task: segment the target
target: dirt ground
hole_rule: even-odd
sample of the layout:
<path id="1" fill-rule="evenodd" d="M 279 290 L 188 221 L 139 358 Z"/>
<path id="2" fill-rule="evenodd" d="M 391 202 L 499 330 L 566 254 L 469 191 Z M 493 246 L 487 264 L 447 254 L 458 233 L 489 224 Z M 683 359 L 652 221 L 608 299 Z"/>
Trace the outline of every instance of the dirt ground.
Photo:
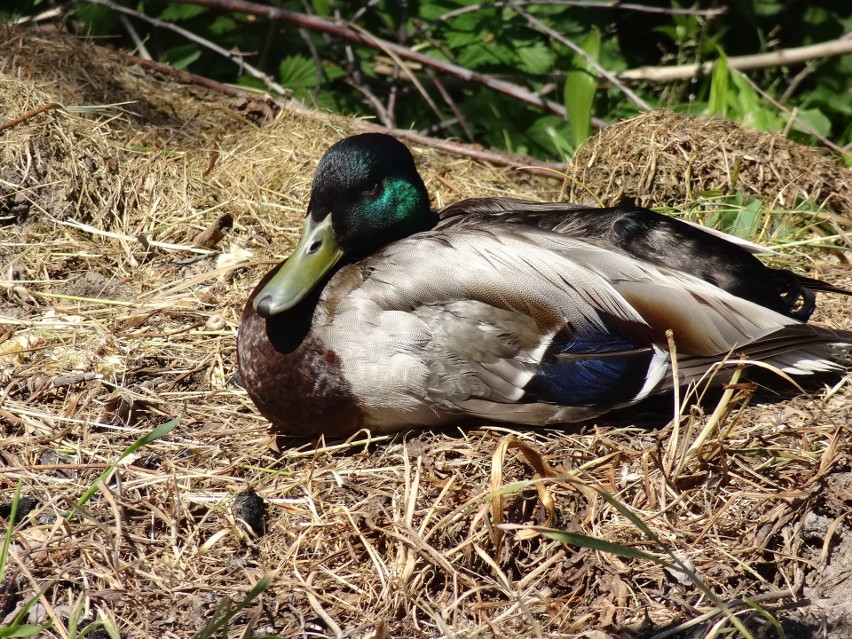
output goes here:
<path id="1" fill-rule="evenodd" d="M 38 636 L 67 638 L 90 621 L 103 625 L 88 637 L 177 638 L 200 636 L 216 620 L 234 637 L 535 637 L 620 638 L 705 637 L 732 627 L 723 606 L 758 637 L 846 639 L 852 635 L 852 493 L 850 377 L 820 379 L 801 392 L 773 378 L 744 382 L 725 392 L 667 398 L 575 428 L 534 430 L 488 425 L 334 442 L 273 439 L 238 383 L 234 341 L 242 307 L 255 282 L 296 243 L 316 162 L 331 143 L 362 128 L 363 123 L 277 104 L 266 97 L 217 90 L 66 36 L 0 26 L 0 523 L 7 523 L 16 490 L 21 494 L 0 593 L 0 627 L 20 621 L 48 626 Z M 841 198 L 824 179 L 816 192 L 826 213 L 810 213 L 797 202 L 767 214 L 761 241 L 773 244 L 772 228 L 798 223 L 803 237 L 771 258 L 789 268 L 852 288 L 852 272 L 838 237 L 849 229 Z M 421 144 L 411 145 L 436 206 L 479 194 L 556 200 L 574 185 L 485 164 Z M 697 579 L 656 561 L 577 545 L 537 532 L 535 525 L 589 536 L 689 566 Z M 813 322 L 852 330 L 849 298 L 823 296 Z M 665 199 L 645 201 L 700 219 L 716 210 L 690 200 L 688 184 L 679 199 L 667 177 Z M 198 247 L 196 237 L 228 215 L 234 223 L 216 247 Z M 121 457 L 135 441 L 166 425 L 170 431 Z M 622 196 L 649 177 L 616 184 Z M 837 178 L 849 188 L 850 171 L 833 165 Z M 683 144 L 683 131 L 674 131 L 665 148 Z M 596 185 L 614 183 L 602 166 Z M 595 172 L 591 158 L 575 174 Z M 734 126 L 725 129 L 733 145 L 739 139 Z M 760 193 L 756 170 L 748 189 Z"/>

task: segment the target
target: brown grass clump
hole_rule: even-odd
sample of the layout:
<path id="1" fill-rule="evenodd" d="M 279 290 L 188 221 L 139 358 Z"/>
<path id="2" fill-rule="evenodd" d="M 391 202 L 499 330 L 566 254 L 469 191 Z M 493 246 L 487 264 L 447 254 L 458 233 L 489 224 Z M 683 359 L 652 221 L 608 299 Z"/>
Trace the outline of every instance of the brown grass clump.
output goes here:
<path id="1" fill-rule="evenodd" d="M 704 198 L 740 192 L 746 196 L 761 199 L 768 208 L 794 209 L 804 200 L 826 211 L 836 213 L 844 227 L 852 225 L 852 170 L 840 167 L 836 161 L 776 134 L 746 129 L 730 121 L 719 118 L 703 121 L 687 115 L 658 110 L 607 127 L 583 146 L 573 158 L 569 201 L 595 200 L 611 206 L 626 197 L 644 206 L 667 206 L 674 202 L 692 202 Z"/>
<path id="2" fill-rule="evenodd" d="M 664 545 L 688 564 L 713 595 L 739 612 L 751 628 L 773 628 L 760 614 L 743 615 L 743 596 L 782 618 L 789 637 L 817 630 L 839 639 L 850 596 L 842 562 L 849 560 L 850 400 L 848 378 L 813 396 L 753 396 L 745 381 L 700 406 L 687 396 L 676 420 L 669 400 L 573 429 L 532 431 L 497 427 L 427 432 L 346 442 L 283 442 L 276 452 L 263 422 L 235 380 L 235 338 L 241 308 L 255 281 L 295 243 L 316 162 L 329 144 L 358 129 L 357 122 L 272 106 L 262 99 L 217 95 L 121 64 L 121 57 L 62 36 L 50 39 L 2 27 L 0 127 L 47 103 L 99 108 L 47 110 L 0 131 L 0 210 L 5 211 L 0 241 L 0 524 L 19 485 L 29 511 L 13 530 L 5 580 L 0 586 L 0 627 L 17 618 L 52 626 L 38 636 L 67 638 L 87 620 L 101 621 L 127 638 L 188 638 L 233 610 L 229 636 L 336 637 L 650 637 L 670 623 L 719 624 L 718 605 L 688 577 L 640 556 L 620 556 L 542 536 L 531 525 L 595 537 L 665 559 Z M 560 186 L 415 146 L 414 153 L 437 204 L 486 193 L 554 200 Z M 192 238 L 225 213 L 234 217 L 234 228 L 215 251 L 192 246 Z M 265 535 L 252 533 L 240 493 L 250 486 L 266 502 Z M 825 299 L 820 321 L 849 329 L 848 300 Z M 131 443 L 177 418 L 171 431 L 121 459 Z M 612 494 L 644 522 L 646 533 L 596 490 Z M 807 597 L 823 605 L 786 613 L 777 607 Z M 852 276 L 843 265 L 830 264 L 832 282 L 850 285 Z M 267 587 L 241 610 L 235 609 L 264 578 Z M 809 267 L 823 269 L 823 253 L 809 252 Z"/>

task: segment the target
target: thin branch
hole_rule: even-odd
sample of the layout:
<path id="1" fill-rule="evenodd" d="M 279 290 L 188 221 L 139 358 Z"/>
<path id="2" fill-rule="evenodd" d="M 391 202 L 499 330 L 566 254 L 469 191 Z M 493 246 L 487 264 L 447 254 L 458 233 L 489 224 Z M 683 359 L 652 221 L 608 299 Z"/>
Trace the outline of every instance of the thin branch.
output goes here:
<path id="1" fill-rule="evenodd" d="M 778 100 L 783 104 L 785 104 L 795 92 L 801 83 L 819 67 L 824 61 L 820 59 L 815 59 L 807 62 L 805 66 L 791 79 L 784 91 Z"/>
<path id="2" fill-rule="evenodd" d="M 384 129 L 378 126 L 362 121 L 358 121 L 359 128 L 368 131 L 384 132 L 418 145 L 434 148 L 454 155 L 471 158 L 477 161 L 524 171 L 552 179 L 563 180 L 569 167 L 569 163 L 550 163 L 514 154 L 510 152 L 483 149 L 477 145 L 469 145 L 442 139 L 437 139 L 412 131 L 404 129 Z"/>
<path id="3" fill-rule="evenodd" d="M 322 60 L 318 50 L 313 41 L 308 31 L 304 29 L 299 29 L 299 34 L 305 43 L 310 53 L 314 65 L 315 73 L 315 77 L 314 86 L 312 90 L 313 102 L 315 106 L 323 83 L 324 76 Z"/>
<path id="4" fill-rule="evenodd" d="M 379 4 L 380 0 L 370 0 L 366 4 L 356 11 L 356 13 L 348 20 L 351 22 L 356 22 L 365 15 L 367 11 L 373 8 Z"/>
<path id="5" fill-rule="evenodd" d="M 144 41 L 141 38 L 127 16 L 125 15 L 120 15 L 119 18 L 122 24 L 127 31 L 134 43 L 140 57 L 147 60 L 153 60 L 145 45 Z"/>
<path id="6" fill-rule="evenodd" d="M 385 128 L 394 128 L 396 123 L 391 114 L 382 102 L 363 81 L 352 79 L 345 79 L 344 83 L 363 95 L 364 99 L 369 103 L 374 111 L 376 116 Z"/>
<path id="7" fill-rule="evenodd" d="M 131 9 L 121 6 L 110 0 L 86 0 L 92 4 L 104 6 L 112 10 L 138 19 L 157 27 L 175 32 L 192 41 L 236 63 L 249 74 L 263 82 L 271 90 L 292 100 L 291 92 L 276 82 L 268 75 L 244 61 L 241 56 L 225 49 L 216 44 L 174 24 L 151 17 Z"/>
<path id="8" fill-rule="evenodd" d="M 852 53 L 852 31 L 840 38 L 814 45 L 785 49 L 768 53 L 743 56 L 729 57 L 727 61 L 729 68 L 743 70 L 798 64 L 809 60 L 836 56 Z M 714 61 L 708 61 L 703 63 L 656 67 L 642 67 L 622 72 L 617 76 L 623 80 L 641 80 L 655 82 L 666 82 L 691 78 L 708 74 L 712 69 Z"/>
<path id="9" fill-rule="evenodd" d="M 61 7 L 49 9 L 38 14 L 23 16 L 11 22 L 13 24 L 20 25 L 24 25 L 32 23 L 37 23 L 65 17 L 65 8 Z"/>
<path id="10" fill-rule="evenodd" d="M 620 90 L 641 109 L 648 111 L 654 108 L 643 100 L 623 83 L 614 75 L 608 71 L 579 46 L 558 32 L 549 27 L 530 14 L 513 1 L 509 3 L 511 8 L 536 28 L 557 41 L 568 47 L 581 56 L 603 77 Z"/>
<path id="11" fill-rule="evenodd" d="M 395 115 L 397 100 L 400 90 L 400 69 L 398 65 L 394 65 L 392 70 L 391 77 L 392 80 L 388 91 L 387 102 L 387 110 L 391 115 Z"/>
<path id="12" fill-rule="evenodd" d="M 469 143 L 475 143 L 475 137 L 466 120 L 452 97 L 432 69 L 426 69 L 427 74 L 436 87 L 446 103 L 453 113 L 457 122 L 463 131 Z"/>
<path id="13" fill-rule="evenodd" d="M 0 124 L 0 131 L 11 128 L 48 110 L 60 109 L 60 110 L 65 108 L 60 104 L 55 102 L 49 102 L 41 106 L 31 110 L 16 118 Z"/>
<path id="14" fill-rule="evenodd" d="M 377 38 L 367 31 L 356 25 L 350 25 L 356 30 L 363 34 L 365 37 L 373 39 L 378 47 L 388 55 L 394 63 L 409 79 L 418 91 L 424 100 L 437 117 L 439 119 L 445 117 L 426 89 L 416 76 L 392 47 L 388 47 L 391 43 L 388 41 Z"/>
<path id="15" fill-rule="evenodd" d="M 459 125 L 459 121 L 457 117 L 453 117 L 431 125 L 424 132 L 425 135 L 432 136 L 445 131 L 451 127 Z"/>
<path id="16" fill-rule="evenodd" d="M 565 107 L 558 103 L 544 99 L 522 86 L 494 78 L 451 63 L 439 60 L 394 43 L 361 32 L 351 26 L 315 16 L 306 15 L 241 0 L 176 0 L 183 4 L 194 4 L 220 10 L 231 11 L 260 16 L 270 20 L 284 22 L 317 31 L 332 34 L 342 39 L 388 53 L 392 52 L 401 59 L 409 60 L 467 82 L 484 85 L 493 90 L 510 96 L 520 101 L 565 118 L 566 114 Z M 110 0 L 95 0 L 99 3 L 105 3 Z"/>
<path id="17" fill-rule="evenodd" d="M 231 85 L 226 85 L 206 77 L 191 73 L 187 71 L 177 69 L 167 64 L 141 58 L 123 51 L 116 51 L 115 54 L 121 56 L 124 63 L 135 65 L 143 69 L 157 73 L 181 84 L 196 85 L 221 94 L 246 99 L 263 100 L 264 96 L 258 94 L 258 90 L 252 90 Z M 268 104 L 277 109 L 283 108 L 282 104 L 274 100 L 270 94 L 265 97 Z M 292 106 L 294 110 L 303 110 L 310 111 L 307 107 L 294 100 Z"/>

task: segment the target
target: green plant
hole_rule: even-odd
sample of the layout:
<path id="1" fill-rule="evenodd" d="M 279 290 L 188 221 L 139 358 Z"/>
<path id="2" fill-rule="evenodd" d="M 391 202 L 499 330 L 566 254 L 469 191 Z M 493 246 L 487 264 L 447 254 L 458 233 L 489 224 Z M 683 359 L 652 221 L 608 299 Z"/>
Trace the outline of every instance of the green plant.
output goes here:
<path id="1" fill-rule="evenodd" d="M 776 66 L 743 73 L 729 67 L 733 57 L 837 39 L 852 28 L 852 17 L 829 0 L 795 3 L 730 1 L 725 14 L 681 7 L 677 0 L 651 14 L 638 5 L 595 8 L 553 3 L 499 1 L 473 4 L 465 0 L 424 0 L 415 4 L 379 3 L 280 0 L 275 6 L 332 26 L 324 30 L 263 19 L 267 6 L 257 5 L 257 15 L 215 9 L 215 0 L 151 0 L 138 4 L 115 0 L 93 0 L 68 7 L 84 32 L 132 50 L 140 43 L 153 58 L 216 79 L 271 90 L 264 73 L 306 104 L 354 115 L 372 115 L 387 125 L 417 129 L 546 158 L 565 158 L 590 133 L 586 121 L 602 124 L 637 114 L 646 105 L 720 114 L 760 129 L 780 131 L 805 144 L 829 137 L 839 148 L 852 142 L 852 103 L 846 89 L 852 81 L 852 56 L 829 57 L 794 67 Z M 708 61 L 719 61 L 710 77 L 685 78 L 665 83 L 620 83 L 617 75 L 628 68 Z M 388 50 L 377 38 L 409 51 L 461 69 L 481 80 L 471 82 L 431 69 Z M 15 0 L 0 9 L 0 15 L 13 19 L 36 14 L 50 5 L 48 0 Z M 565 41 L 579 45 L 611 75 L 603 79 Z M 523 100 L 494 88 L 496 81 L 507 82 L 534 97 Z M 358 45 L 340 35 L 342 31 L 366 35 Z M 228 59 L 213 51 L 207 42 L 234 53 Z M 258 74 L 246 73 L 242 61 L 258 67 Z M 544 103 L 534 106 L 536 94 Z M 136 33 L 128 33 L 128 19 Z"/>
<path id="2" fill-rule="evenodd" d="M 578 147 L 589 135 L 594 99 L 597 88 L 598 77 L 597 73 L 588 60 L 578 53 L 574 57 L 572 70 L 567 73 L 564 91 L 564 99 L 570 125 L 572 130 L 574 146 Z M 599 61 L 600 55 L 600 32 L 593 27 L 584 40 L 581 46 L 591 60 Z"/>
<path id="3" fill-rule="evenodd" d="M 33 636 L 50 628 L 50 622 L 41 625 L 25 623 L 31 609 L 37 602 L 42 593 L 28 600 L 15 617 L 7 626 L 0 628 L 0 639 L 23 637 Z M 8 563 L 9 549 L 13 535 L 19 503 L 21 498 L 22 483 L 19 479 L 11 504 L 11 510 L 4 535 L 2 546 L 0 550 L 0 584 L 5 580 Z"/>

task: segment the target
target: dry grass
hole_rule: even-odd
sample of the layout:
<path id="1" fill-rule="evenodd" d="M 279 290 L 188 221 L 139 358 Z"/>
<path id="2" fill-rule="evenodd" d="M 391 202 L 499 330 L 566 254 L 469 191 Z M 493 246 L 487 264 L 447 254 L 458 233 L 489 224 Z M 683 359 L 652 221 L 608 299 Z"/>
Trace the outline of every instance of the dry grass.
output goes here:
<path id="1" fill-rule="evenodd" d="M 835 159 L 796 144 L 776 134 L 744 129 L 733 122 L 718 118 L 704 121 L 685 115 L 662 111 L 654 111 L 609 127 L 582 147 L 573 159 L 576 181 L 568 193 L 571 201 L 589 200 L 591 190 L 593 202 L 616 203 L 627 196 L 641 204 L 654 206 L 662 203 L 699 201 L 717 195 L 737 192 L 762 199 L 768 208 L 795 209 L 803 199 L 821 208 L 829 219 L 846 227 L 852 224 L 852 185 L 848 169 L 840 167 Z"/>
<path id="2" fill-rule="evenodd" d="M 659 555 L 661 547 L 590 487 L 602 488 L 635 511 L 659 541 L 675 551 L 723 602 L 757 595 L 765 608 L 807 596 L 831 598 L 832 561 L 841 538 L 849 538 L 850 392 L 847 378 L 827 392 L 778 398 L 765 391 L 756 403 L 746 383 L 696 408 L 687 396 L 677 420 L 669 401 L 568 430 L 454 429 L 348 442 L 274 442 L 235 379 L 235 334 L 244 299 L 263 272 L 294 245 L 316 161 L 332 142 L 357 129 L 353 122 L 277 109 L 265 101 L 210 96 L 124 66 L 102 48 L 0 28 L 0 125 L 52 100 L 70 106 L 130 102 L 120 107 L 46 111 L 0 133 L 0 399 L 0 503 L 10 502 L 17 486 L 38 504 L 13 533 L 5 584 L 0 593 L 6 623 L 41 591 L 30 621 L 54 625 L 39 636 L 67 638 L 77 618 L 106 620 L 128 638 L 192 638 L 231 601 L 240 602 L 265 575 L 269 587 L 231 620 L 231 636 L 444 637 L 647 637 L 668 624 L 695 619 L 717 608 L 694 584 L 646 559 L 569 546 L 545 536 L 494 527 L 495 522 L 551 526 Z M 486 193 L 554 199 L 561 186 L 416 147 L 415 154 L 437 204 Z M 232 510 L 233 497 L 250 485 L 267 502 L 266 535 L 252 536 Z M 224 212 L 233 215 L 236 225 L 217 253 L 191 247 L 191 239 Z M 801 248 L 810 269 L 848 286 L 852 273 L 829 253 Z M 181 421 L 170 433 L 123 459 L 106 483 L 94 482 L 134 441 L 176 417 Z M 848 300 L 825 299 L 819 321 L 849 329 Z M 73 504 L 94 484 L 97 492 L 76 510 Z M 772 629 L 758 614 L 748 624 Z"/>

